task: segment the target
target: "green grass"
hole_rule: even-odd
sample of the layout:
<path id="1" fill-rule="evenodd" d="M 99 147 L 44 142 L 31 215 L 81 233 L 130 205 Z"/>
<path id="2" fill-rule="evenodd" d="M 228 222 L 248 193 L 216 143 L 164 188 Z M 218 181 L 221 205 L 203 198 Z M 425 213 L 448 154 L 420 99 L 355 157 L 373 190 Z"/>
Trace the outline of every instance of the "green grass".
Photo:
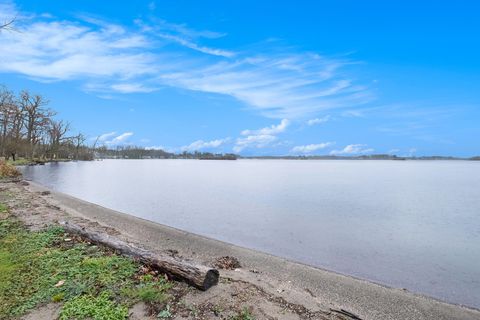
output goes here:
<path id="1" fill-rule="evenodd" d="M 0 319 L 17 318 L 38 306 L 50 302 L 63 303 L 60 315 L 60 319 L 126 319 L 128 315 L 128 307 L 138 301 L 165 306 L 170 298 L 167 293 L 172 285 L 162 278 L 139 274 L 139 265 L 131 259 L 113 254 L 98 247 L 74 241 L 65 242 L 64 230 L 59 227 L 54 227 L 38 232 L 29 232 L 18 222 L 11 218 L 0 220 Z"/>
<path id="2" fill-rule="evenodd" d="M 28 165 L 34 163 L 34 161 L 29 159 L 23 158 L 19 158 L 14 161 L 12 160 L 8 160 L 7 163 L 17 166 L 22 165 Z"/>
<path id="3" fill-rule="evenodd" d="M 229 318 L 231 319 L 229 320 L 255 320 L 255 319 L 251 313 L 247 308 L 244 308 L 243 310 L 234 316 Z"/>
<path id="4" fill-rule="evenodd" d="M 87 295 L 78 296 L 65 303 L 59 320 L 74 319 L 92 319 L 96 320 L 113 319 L 128 319 L 128 307 L 125 305 L 119 305 L 112 301 L 113 294 L 107 291 L 103 291 L 99 296 Z"/>
<path id="5" fill-rule="evenodd" d="M 14 161 L 11 159 L 7 161 L 7 163 L 16 166 L 26 165 L 37 164 L 52 162 L 67 162 L 72 160 L 70 159 L 55 159 L 53 160 L 36 158 L 32 159 L 22 158 L 18 158 Z"/>

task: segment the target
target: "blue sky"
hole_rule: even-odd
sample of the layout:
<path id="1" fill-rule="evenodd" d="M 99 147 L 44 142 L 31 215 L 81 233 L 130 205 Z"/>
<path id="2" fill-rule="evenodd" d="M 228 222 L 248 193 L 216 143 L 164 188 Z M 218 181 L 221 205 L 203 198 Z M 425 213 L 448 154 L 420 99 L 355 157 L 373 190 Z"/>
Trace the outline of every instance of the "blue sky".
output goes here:
<path id="1" fill-rule="evenodd" d="M 99 135 L 101 143 L 111 146 L 132 144 L 178 152 L 189 151 L 235 152 L 245 155 L 307 155 L 328 154 L 351 155 L 382 153 L 402 155 L 440 155 L 471 156 L 480 154 L 480 34 L 479 3 L 474 1 L 182 1 L 43 1 L 0 1 L 0 20 L 17 16 L 16 31 L 0 33 L 0 82 L 14 90 L 28 89 L 45 95 L 61 118 L 71 121 L 74 128 L 86 134 L 92 143 Z"/>

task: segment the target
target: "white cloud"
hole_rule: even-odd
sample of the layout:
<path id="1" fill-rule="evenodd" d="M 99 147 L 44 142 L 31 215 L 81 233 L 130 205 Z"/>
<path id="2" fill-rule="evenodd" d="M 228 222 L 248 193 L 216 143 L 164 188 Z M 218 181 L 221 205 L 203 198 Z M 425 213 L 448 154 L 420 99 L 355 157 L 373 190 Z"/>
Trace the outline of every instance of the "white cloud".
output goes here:
<path id="1" fill-rule="evenodd" d="M 371 100 L 372 96 L 367 88 L 352 81 L 344 69 L 353 63 L 344 59 L 336 59 L 305 52 L 282 50 L 282 54 L 267 41 L 260 50 L 249 50 L 235 51 L 201 45 L 199 41 L 204 38 L 213 39 L 221 37 L 226 34 L 209 31 L 198 31 L 181 24 L 174 24 L 158 19 L 149 24 L 136 19 L 136 30 L 120 25 L 102 21 L 97 18 L 81 17 L 81 21 L 57 20 L 44 15 L 24 20 L 16 26 L 20 32 L 1 33 L 0 42 L 0 72 L 22 74 L 39 81 L 53 81 L 80 80 L 84 89 L 103 93 L 114 92 L 120 93 L 149 92 L 161 86 L 169 86 L 192 90 L 231 96 L 266 117 L 281 119 L 289 119 L 311 117 L 326 110 L 358 106 Z"/>
<path id="2" fill-rule="evenodd" d="M 278 125 L 274 125 L 256 130 L 243 130 L 240 135 L 273 135 L 278 134 L 284 132 L 289 125 L 290 123 L 288 119 L 283 119 Z"/>
<path id="3" fill-rule="evenodd" d="M 142 75 L 146 75 L 153 72 L 151 67 L 157 59 L 154 55 L 143 52 L 149 41 L 141 35 L 129 34 L 113 25 L 105 26 L 98 30 L 65 21 L 55 21 L 51 22 L 37 22 L 29 24 L 17 25 L 19 32 L 4 33 L 0 39 L 0 72 L 12 72 L 24 74 L 37 79 L 47 80 L 94 79 L 102 78 L 115 79 L 130 79 Z"/>
<path id="4" fill-rule="evenodd" d="M 198 44 L 184 38 L 178 36 L 166 34 L 157 34 L 157 36 L 168 40 L 173 41 L 183 46 L 203 53 L 212 55 L 217 56 L 228 57 L 232 57 L 236 54 L 232 51 L 225 50 L 203 46 L 198 45 Z"/>
<path id="5" fill-rule="evenodd" d="M 296 146 L 292 148 L 290 152 L 296 154 L 306 154 L 314 152 L 319 150 L 324 149 L 334 144 L 333 142 L 324 142 L 326 143 L 314 144 Z"/>
<path id="6" fill-rule="evenodd" d="M 264 148 L 271 145 L 271 143 L 275 142 L 277 139 L 277 137 L 272 135 L 264 134 L 266 135 L 254 135 L 248 136 L 244 138 L 238 138 L 234 147 L 233 148 L 234 152 L 238 153 L 248 148 Z"/>
<path id="7" fill-rule="evenodd" d="M 143 86 L 142 84 L 136 83 L 120 83 L 122 84 L 117 84 L 111 85 L 111 88 L 116 91 L 122 93 L 146 93 L 155 91 L 156 89 Z"/>
<path id="8" fill-rule="evenodd" d="M 273 125 L 259 129 L 255 130 L 242 130 L 241 135 L 246 137 L 238 138 L 236 141 L 234 148 L 233 147 L 234 152 L 240 152 L 248 148 L 254 148 L 258 149 L 267 147 L 272 145 L 272 143 L 278 140 L 276 135 L 285 132 L 290 123 L 289 119 L 282 119 L 278 125 Z"/>
<path id="9" fill-rule="evenodd" d="M 185 24 L 172 23 L 162 19 L 153 18 L 152 24 L 146 24 L 143 20 L 139 19 L 133 20 L 138 26 L 142 27 L 142 31 L 147 32 L 157 31 L 164 32 L 169 32 L 175 34 L 177 34 L 189 39 L 196 39 L 200 38 L 215 39 L 220 38 L 226 36 L 226 33 L 218 32 L 207 30 L 197 30 L 189 27 Z"/>
<path id="10" fill-rule="evenodd" d="M 154 19 L 154 25 L 144 23 L 144 21 L 138 19 L 134 22 L 142 28 L 143 33 L 148 33 L 156 37 L 170 41 L 185 47 L 205 54 L 223 57 L 232 57 L 236 54 L 233 51 L 203 46 L 197 43 L 199 38 L 208 38 L 213 39 L 225 36 L 225 34 L 211 31 L 199 31 L 189 28 L 183 24 L 174 24 L 161 19 Z"/>
<path id="11" fill-rule="evenodd" d="M 401 151 L 400 149 L 395 148 L 390 150 L 389 149 L 388 154 L 395 154 Z"/>
<path id="12" fill-rule="evenodd" d="M 217 148 L 229 142 L 231 138 L 227 138 L 223 139 L 218 139 L 210 141 L 197 140 L 190 144 L 191 145 L 181 147 L 182 152 L 183 151 L 199 151 L 205 149 Z"/>
<path id="13" fill-rule="evenodd" d="M 352 145 L 347 145 L 344 149 L 340 150 L 332 150 L 329 154 L 335 155 L 339 155 L 346 154 L 344 155 L 363 154 L 371 153 L 375 150 L 371 148 L 365 148 L 368 146 L 364 144 L 350 144 Z"/>
<path id="14" fill-rule="evenodd" d="M 116 132 L 108 132 L 110 133 L 105 133 L 99 136 L 98 137 L 98 141 L 103 142 L 116 135 Z"/>
<path id="15" fill-rule="evenodd" d="M 2 3 L 0 3 L 0 22 L 4 22 L 5 21 L 7 22 L 18 16 L 18 11 L 14 3 L 10 1 L 5 1 Z"/>
<path id="16" fill-rule="evenodd" d="M 347 110 L 343 112 L 342 111 L 342 116 L 347 117 L 354 117 L 358 118 L 365 117 L 365 114 L 363 110 Z"/>
<path id="17" fill-rule="evenodd" d="M 325 123 L 329 121 L 330 120 L 330 116 L 328 115 L 321 118 L 317 118 L 311 119 L 307 121 L 307 125 L 312 126 L 319 124 Z"/>
<path id="18" fill-rule="evenodd" d="M 118 145 L 124 143 L 127 139 L 133 135 L 133 132 L 126 132 L 117 136 L 111 140 L 107 141 L 105 141 L 105 144 L 110 145 Z"/>
<path id="19" fill-rule="evenodd" d="M 338 61 L 311 54 L 292 54 L 279 56 L 273 55 L 252 56 L 241 59 L 221 61 L 215 64 L 161 75 L 160 79 L 166 84 L 193 90 L 228 95 L 238 99 L 265 116 L 275 118 L 298 118 L 316 114 L 322 111 L 362 104 L 370 101 L 372 97 L 365 87 L 352 84 L 350 80 L 342 78 L 338 70 L 349 63 Z"/>

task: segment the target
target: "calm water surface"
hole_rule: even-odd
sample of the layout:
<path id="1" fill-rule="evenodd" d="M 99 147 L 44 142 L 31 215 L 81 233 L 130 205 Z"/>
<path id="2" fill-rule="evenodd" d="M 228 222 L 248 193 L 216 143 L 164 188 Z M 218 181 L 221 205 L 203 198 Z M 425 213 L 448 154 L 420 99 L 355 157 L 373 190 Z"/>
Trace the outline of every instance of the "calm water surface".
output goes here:
<path id="1" fill-rule="evenodd" d="M 396 287 L 405 288 L 452 302 L 480 308 L 480 162 L 456 161 L 323 161 L 256 160 L 221 161 L 176 160 L 107 160 L 92 162 L 73 162 L 23 168 L 23 173 L 27 178 L 54 189 L 100 205 L 174 227 L 288 258 L 312 265 Z"/>

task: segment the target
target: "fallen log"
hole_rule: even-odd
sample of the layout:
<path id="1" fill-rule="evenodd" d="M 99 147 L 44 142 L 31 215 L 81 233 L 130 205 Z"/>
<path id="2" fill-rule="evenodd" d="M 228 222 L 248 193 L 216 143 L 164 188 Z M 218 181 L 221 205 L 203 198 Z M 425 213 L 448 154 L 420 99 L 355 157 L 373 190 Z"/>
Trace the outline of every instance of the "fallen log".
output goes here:
<path id="1" fill-rule="evenodd" d="M 104 245 L 117 251 L 122 254 L 138 260 L 143 263 L 154 267 L 174 277 L 184 281 L 192 285 L 201 290 L 206 290 L 218 283 L 219 275 L 218 270 L 202 265 L 195 264 L 177 259 L 167 255 L 163 255 L 151 252 L 147 250 L 140 248 L 111 236 L 105 233 L 101 233 L 87 230 L 85 228 L 70 222 L 63 221 L 59 223 L 67 232 L 77 234 L 95 243 Z"/>

